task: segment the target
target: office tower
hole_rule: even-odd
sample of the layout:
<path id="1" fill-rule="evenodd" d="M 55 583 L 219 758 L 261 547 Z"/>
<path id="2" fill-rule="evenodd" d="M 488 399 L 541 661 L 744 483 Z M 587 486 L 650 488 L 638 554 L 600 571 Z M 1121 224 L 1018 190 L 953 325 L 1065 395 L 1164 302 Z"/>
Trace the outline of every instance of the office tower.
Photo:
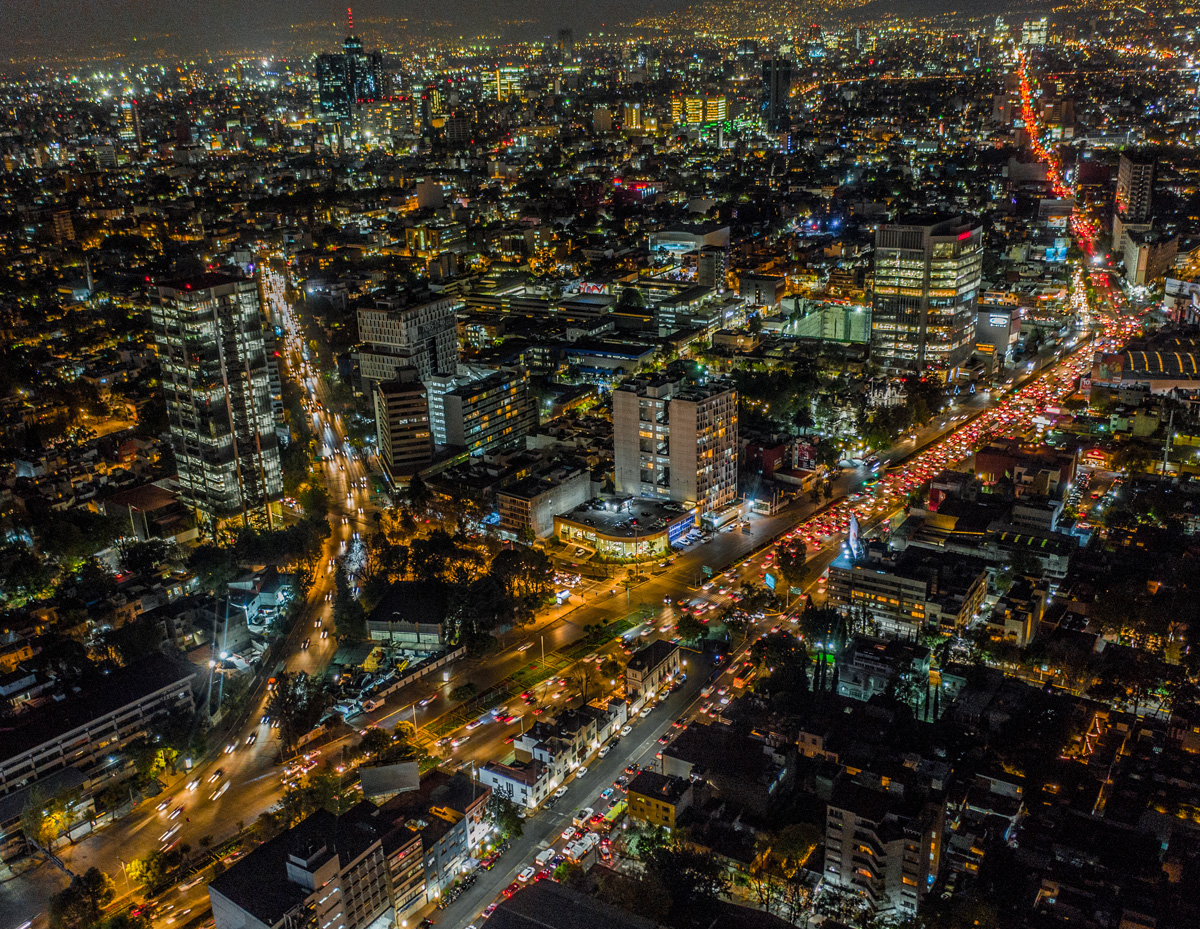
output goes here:
<path id="1" fill-rule="evenodd" d="M 215 520 L 261 512 L 282 494 L 279 450 L 272 407 L 267 336 L 255 281 L 211 273 L 159 285 L 151 313 L 162 373 L 170 435 L 183 499 L 206 518 Z"/>
<path id="2" fill-rule="evenodd" d="M 940 867 L 945 813 L 945 800 L 922 797 L 904 789 L 878 790 L 841 778 L 835 785 L 827 806 L 824 881 L 862 896 L 872 912 L 907 919 L 915 917 L 926 892 L 935 881 Z"/>
<path id="3" fill-rule="evenodd" d="M 789 107 L 792 73 L 792 63 L 786 59 L 772 58 L 764 61 L 762 67 L 763 89 L 763 117 L 768 130 L 772 132 L 786 131 L 790 123 Z"/>
<path id="4" fill-rule="evenodd" d="M 978 296 L 981 280 L 983 230 L 976 222 L 965 217 L 918 217 L 878 226 L 875 239 L 874 278 L 871 331 L 871 355 L 887 368 L 913 371 L 936 370 L 948 376 L 969 357 L 973 349 Z"/>
<path id="5" fill-rule="evenodd" d="M 137 101 L 129 97 L 124 97 L 119 104 L 119 123 L 118 134 L 121 141 L 127 143 L 131 143 L 140 148 L 142 144 L 140 121 Z"/>
<path id="6" fill-rule="evenodd" d="M 433 456 L 433 440 L 430 427 L 427 389 L 416 378 L 415 370 L 410 368 L 400 370 L 398 379 L 377 385 L 374 398 L 376 426 L 380 459 L 387 474 L 393 482 L 410 475 L 431 461 Z"/>
<path id="7" fill-rule="evenodd" d="M 627 131 L 640 131 L 643 127 L 642 103 L 637 102 L 631 103 L 624 103 L 622 107 L 622 122 L 623 128 Z"/>
<path id="8" fill-rule="evenodd" d="M 501 102 L 520 97 L 523 86 L 524 69 L 520 67 L 507 66 L 497 68 L 495 72 L 495 89 L 496 99 Z"/>
<path id="9" fill-rule="evenodd" d="M 361 39 L 353 34 L 353 25 L 351 20 L 349 36 L 343 41 L 343 52 L 317 55 L 316 70 L 318 86 L 318 114 L 327 118 L 338 120 L 350 120 L 355 119 L 362 104 L 374 102 L 386 95 L 385 78 L 382 55 L 378 52 L 365 53 Z"/>
<path id="10" fill-rule="evenodd" d="M 664 498 L 698 506 L 703 515 L 734 501 L 737 495 L 737 392 L 725 382 L 713 381 L 704 386 L 683 386 L 681 382 L 666 375 L 629 378 L 613 394 L 613 410 L 616 490 L 621 493 Z"/>
<path id="11" fill-rule="evenodd" d="M 704 124 L 710 124 L 724 121 L 727 117 L 728 113 L 727 106 L 727 98 L 723 94 L 704 97 L 703 120 Z"/>
<path id="12" fill-rule="evenodd" d="M 1021 36 L 1021 44 L 1026 47 L 1033 46 L 1042 46 L 1048 44 L 1048 20 L 1045 16 L 1038 19 L 1028 19 L 1023 22 Z"/>
<path id="13" fill-rule="evenodd" d="M 418 380 L 425 381 L 436 375 L 452 375 L 457 372 L 458 342 L 456 311 L 460 304 L 456 299 L 446 298 L 405 307 L 398 299 L 380 299 L 374 308 L 359 308 L 358 317 L 360 345 L 356 353 L 362 390 L 365 394 L 373 391 L 376 384 L 395 379 L 399 370 L 408 367 L 415 369 Z"/>
<path id="14" fill-rule="evenodd" d="M 523 444 L 524 437 L 533 431 L 538 424 L 536 400 L 529 388 L 528 372 L 521 368 L 504 368 L 481 379 L 461 383 L 441 396 L 447 445 L 466 449 L 470 455 L 480 455 L 491 450 L 516 447 Z"/>

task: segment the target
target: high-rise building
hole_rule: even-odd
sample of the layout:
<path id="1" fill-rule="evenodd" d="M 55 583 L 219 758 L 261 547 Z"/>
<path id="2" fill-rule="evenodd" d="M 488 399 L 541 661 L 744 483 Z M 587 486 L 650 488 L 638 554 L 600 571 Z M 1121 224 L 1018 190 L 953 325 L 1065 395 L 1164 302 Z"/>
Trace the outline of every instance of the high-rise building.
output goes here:
<path id="1" fill-rule="evenodd" d="M 260 513 L 283 494 L 279 450 L 272 404 L 267 334 L 256 282 L 215 273 L 208 273 L 159 285 L 151 313 L 161 367 L 171 442 L 183 499 L 209 520 Z"/>
<path id="2" fill-rule="evenodd" d="M 728 103 L 725 95 L 710 95 L 706 96 L 690 95 L 691 96 L 672 98 L 671 105 L 672 122 L 677 125 L 699 126 L 724 121 L 728 114 Z"/>
<path id="3" fill-rule="evenodd" d="M 1155 163 L 1153 159 L 1131 156 L 1123 153 L 1119 158 L 1115 207 L 1118 216 L 1126 222 L 1139 223 L 1148 221 L 1151 217 L 1153 205 L 1153 185 L 1155 169 Z"/>
<path id="4" fill-rule="evenodd" d="M 723 293 L 726 288 L 727 249 L 717 246 L 703 246 L 698 256 L 697 282 L 700 286 L 714 289 L 718 293 Z"/>
<path id="5" fill-rule="evenodd" d="M 418 381 L 426 381 L 436 375 L 452 375 L 456 373 L 458 358 L 458 341 L 456 312 L 460 304 L 456 299 L 444 298 L 408 306 L 403 305 L 399 299 L 380 299 L 373 308 L 360 308 L 357 312 L 360 344 L 356 352 L 361 386 L 364 393 L 371 393 L 378 383 L 396 379 L 399 369 L 409 367 L 415 369 Z"/>
<path id="6" fill-rule="evenodd" d="M 495 91 L 496 99 L 501 102 L 520 97 L 523 89 L 524 75 L 524 69 L 520 67 L 510 66 L 496 68 L 495 75 Z"/>
<path id="7" fill-rule="evenodd" d="M 639 102 L 625 102 L 622 107 L 622 122 L 623 128 L 627 131 L 640 131 L 643 127 L 643 119 L 642 104 Z"/>
<path id="8" fill-rule="evenodd" d="M 680 381 L 665 375 L 629 378 L 613 394 L 615 481 L 617 492 L 650 497 L 658 497 L 699 506 L 702 513 L 711 512 L 735 500 L 737 493 L 737 392 L 725 382 L 713 381 L 704 386 L 683 386 Z"/>
<path id="9" fill-rule="evenodd" d="M 318 87 L 318 114 L 329 119 L 350 120 L 356 118 L 362 104 L 374 102 L 386 95 L 385 75 L 382 55 L 378 52 L 367 53 L 360 38 L 353 34 L 351 24 L 351 32 L 344 41 L 342 53 L 320 54 L 315 61 Z"/>
<path id="10" fill-rule="evenodd" d="M 930 369 L 948 374 L 970 357 L 973 349 L 978 296 L 982 275 L 983 227 L 964 216 L 902 218 L 895 223 L 882 224 L 876 229 L 871 331 L 871 355 L 891 369 L 922 371 Z"/>
<path id="11" fill-rule="evenodd" d="M 1119 160 L 1113 222 L 1113 244 L 1115 250 L 1122 251 L 1129 246 L 1128 236 L 1132 232 L 1149 232 L 1152 226 L 1153 200 L 1153 187 L 1155 171 L 1155 163 L 1153 159 L 1122 153 Z"/>
<path id="12" fill-rule="evenodd" d="M 790 122 L 789 106 L 792 75 L 792 63 L 786 59 L 772 58 L 764 61 L 762 65 L 763 93 L 763 118 L 769 131 L 776 132 L 786 131 Z"/>
<path id="13" fill-rule="evenodd" d="M 142 140 L 139 111 L 137 101 L 130 97 L 123 97 L 119 105 L 119 121 L 118 134 L 121 141 L 141 148 Z"/>
<path id="14" fill-rule="evenodd" d="M 425 386 L 417 380 L 415 369 L 401 369 L 398 379 L 377 385 L 374 398 L 376 426 L 380 459 L 387 474 L 394 482 L 410 475 L 431 461 L 433 454 L 433 441 L 429 418 L 428 396 Z"/>
<path id="15" fill-rule="evenodd" d="M 1049 32 L 1049 26 L 1047 17 L 1042 17 L 1038 19 L 1028 19 L 1023 22 L 1021 34 L 1021 44 L 1026 47 L 1033 46 L 1043 46 L 1048 44 Z"/>

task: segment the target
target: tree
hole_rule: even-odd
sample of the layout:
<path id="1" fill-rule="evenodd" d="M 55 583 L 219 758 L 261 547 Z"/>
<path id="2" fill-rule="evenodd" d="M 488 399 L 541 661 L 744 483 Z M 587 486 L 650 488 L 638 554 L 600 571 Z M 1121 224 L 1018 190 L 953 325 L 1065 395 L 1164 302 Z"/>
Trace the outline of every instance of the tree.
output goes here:
<path id="1" fill-rule="evenodd" d="M 406 493 L 409 504 L 415 512 L 424 514 L 427 510 L 432 496 L 427 486 L 418 473 L 414 474 L 410 480 Z"/>
<path id="2" fill-rule="evenodd" d="M 74 791 L 48 797 L 36 784 L 30 791 L 20 818 L 20 828 L 27 841 L 40 851 L 49 852 L 55 842 L 67 829 L 71 823 L 71 810 L 78 796 Z"/>
<path id="3" fill-rule="evenodd" d="M 494 790 L 489 798 L 487 810 L 487 815 L 504 838 L 509 839 L 519 839 L 523 834 L 524 821 L 520 817 L 517 805 L 509 796 Z"/>
<path id="4" fill-rule="evenodd" d="M 51 897 L 49 909 L 49 924 L 52 929 L 92 929 L 100 924 L 103 910 L 111 904 L 116 894 L 115 884 L 107 874 L 94 867 L 77 877 L 67 888 Z"/>
<path id="5" fill-rule="evenodd" d="M 668 843 L 660 839 L 643 839 L 640 854 L 648 874 L 652 875 L 670 894 L 672 902 L 670 919 L 677 924 L 686 925 L 694 921 L 704 912 L 710 912 L 718 897 L 729 893 L 729 877 L 724 865 L 714 856 L 676 841 Z"/>
<path id="6" fill-rule="evenodd" d="M 144 858 L 131 860 L 126 866 L 126 872 L 130 880 L 149 888 L 155 887 L 164 881 L 169 869 L 166 856 L 161 851 L 153 851 Z"/>
<path id="7" fill-rule="evenodd" d="M 800 538 L 794 538 L 778 545 L 776 551 L 775 566 L 788 588 L 799 587 L 805 574 L 805 565 L 808 555 L 805 544 Z"/>
<path id="8" fill-rule="evenodd" d="M 359 751 L 365 758 L 377 758 L 389 749 L 393 742 L 393 736 L 386 730 L 377 726 L 369 727 L 357 746 Z"/>
<path id="9" fill-rule="evenodd" d="M 293 673 L 283 672 L 278 677 L 277 684 L 267 703 L 267 714 L 274 720 L 279 720 L 281 740 L 286 753 L 290 754 L 301 736 L 316 726 L 332 704 L 333 695 L 325 682 L 310 677 L 302 672 Z"/>
<path id="10" fill-rule="evenodd" d="M 685 613 L 679 617 L 676 628 L 681 640 L 690 643 L 695 642 L 707 635 L 707 627 L 701 620 L 691 613 Z"/>
<path id="11" fill-rule="evenodd" d="M 333 607 L 333 616 L 336 632 L 340 639 L 352 643 L 365 641 L 368 636 L 366 614 L 360 601 L 356 599 L 343 566 L 340 562 L 335 573 L 335 587 Z"/>

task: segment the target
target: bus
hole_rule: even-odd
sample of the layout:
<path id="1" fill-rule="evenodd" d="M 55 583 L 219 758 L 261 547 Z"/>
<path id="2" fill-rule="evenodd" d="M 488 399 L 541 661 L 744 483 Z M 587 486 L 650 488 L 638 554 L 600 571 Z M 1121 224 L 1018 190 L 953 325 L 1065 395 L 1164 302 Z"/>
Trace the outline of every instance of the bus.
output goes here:
<path id="1" fill-rule="evenodd" d="M 753 681 L 756 673 L 756 667 L 752 661 L 747 660 L 736 670 L 733 682 L 733 687 L 739 689 L 744 687 Z"/>
<path id="2" fill-rule="evenodd" d="M 610 829 L 620 818 L 626 812 L 628 804 L 626 799 L 621 799 L 603 815 L 606 824 L 606 828 Z"/>

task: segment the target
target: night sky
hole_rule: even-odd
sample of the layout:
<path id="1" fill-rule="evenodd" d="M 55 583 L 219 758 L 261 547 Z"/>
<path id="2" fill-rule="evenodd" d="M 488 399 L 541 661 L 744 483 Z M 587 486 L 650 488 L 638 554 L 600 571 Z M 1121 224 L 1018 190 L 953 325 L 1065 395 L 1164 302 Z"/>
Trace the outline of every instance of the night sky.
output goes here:
<path id="1" fill-rule="evenodd" d="M 175 55 L 287 43 L 296 24 L 328 23 L 331 41 L 343 32 L 345 3 L 328 0 L 0 0 L 0 10 L 6 30 L 5 57 L 27 59 L 29 55 L 80 52 L 101 45 L 112 51 L 160 50 Z M 506 37 L 527 39 L 553 34 L 566 25 L 581 33 L 630 20 L 649 11 L 663 11 L 688 6 L 685 0 L 434 0 L 358 0 L 352 4 L 364 37 L 370 40 L 372 15 L 452 22 L 467 36 L 492 27 L 500 19 L 536 21 L 505 30 Z M 892 13 L 922 12 L 958 8 L 978 14 L 1028 8 L 1029 3 L 1013 0 L 887 0 L 886 9 Z M 301 36 L 305 41 L 320 34 L 306 29 Z"/>

